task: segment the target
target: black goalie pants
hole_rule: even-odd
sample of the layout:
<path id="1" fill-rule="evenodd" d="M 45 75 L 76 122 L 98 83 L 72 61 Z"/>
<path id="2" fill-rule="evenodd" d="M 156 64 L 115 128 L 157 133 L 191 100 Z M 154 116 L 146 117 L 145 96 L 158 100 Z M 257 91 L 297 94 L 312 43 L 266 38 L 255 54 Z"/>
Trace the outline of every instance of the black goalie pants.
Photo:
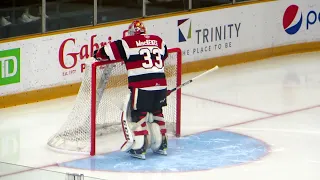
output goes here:
<path id="1" fill-rule="evenodd" d="M 154 114 L 162 114 L 162 108 L 163 106 L 167 106 L 167 89 L 159 90 L 148 91 L 136 88 L 132 88 L 131 91 L 131 106 L 132 110 L 131 114 L 133 122 L 137 122 L 141 119 L 145 117 L 146 113 L 149 112 Z"/>

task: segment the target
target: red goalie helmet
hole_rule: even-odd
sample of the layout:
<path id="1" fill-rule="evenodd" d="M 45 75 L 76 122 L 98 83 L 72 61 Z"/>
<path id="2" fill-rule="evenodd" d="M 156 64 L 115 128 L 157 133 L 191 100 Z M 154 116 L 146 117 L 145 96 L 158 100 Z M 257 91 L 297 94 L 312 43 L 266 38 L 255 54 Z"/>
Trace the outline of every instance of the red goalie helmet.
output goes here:
<path id="1" fill-rule="evenodd" d="M 146 29 L 143 23 L 141 22 L 143 21 L 137 20 L 133 21 L 129 26 L 128 31 L 128 35 L 131 35 L 129 36 L 135 35 L 146 34 Z"/>

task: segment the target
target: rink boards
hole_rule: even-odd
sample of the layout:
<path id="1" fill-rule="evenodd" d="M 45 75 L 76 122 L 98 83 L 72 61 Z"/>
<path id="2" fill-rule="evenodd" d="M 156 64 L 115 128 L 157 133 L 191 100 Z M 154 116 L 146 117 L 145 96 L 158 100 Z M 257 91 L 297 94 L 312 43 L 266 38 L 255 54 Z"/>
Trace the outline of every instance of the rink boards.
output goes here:
<path id="1" fill-rule="evenodd" d="M 169 47 L 180 47 L 183 54 L 183 73 L 204 70 L 216 65 L 222 66 L 262 59 L 274 56 L 300 52 L 320 50 L 320 2 L 316 0 L 284 0 L 282 1 L 266 1 L 240 4 L 235 6 L 221 7 L 174 14 L 152 18 L 146 18 L 145 22 L 149 33 L 161 36 Z M 2 41 L 0 47 L 0 108 L 70 95 L 77 93 L 82 77 L 83 69 L 85 60 L 91 56 L 94 50 L 112 41 L 122 37 L 130 21 L 126 21 L 113 24 L 100 25 L 96 27 L 87 27 L 80 30 L 63 31 L 56 33 L 50 33 L 39 36 L 32 36 L 11 41 Z"/>

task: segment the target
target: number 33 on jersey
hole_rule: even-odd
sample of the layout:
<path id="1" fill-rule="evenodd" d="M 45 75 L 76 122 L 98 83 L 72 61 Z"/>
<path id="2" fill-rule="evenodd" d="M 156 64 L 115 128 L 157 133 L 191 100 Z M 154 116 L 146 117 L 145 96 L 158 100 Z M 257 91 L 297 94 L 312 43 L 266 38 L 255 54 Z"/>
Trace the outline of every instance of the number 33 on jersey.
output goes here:
<path id="1" fill-rule="evenodd" d="M 158 90 L 166 88 L 167 84 L 165 77 L 164 68 L 164 62 L 168 55 L 167 47 L 163 40 L 159 36 L 153 35 L 137 35 L 133 36 L 127 36 L 120 40 L 115 41 L 107 45 L 101 49 L 99 53 L 103 60 L 113 60 L 122 59 L 125 63 L 128 74 L 129 88 L 142 88 L 148 90 Z"/>

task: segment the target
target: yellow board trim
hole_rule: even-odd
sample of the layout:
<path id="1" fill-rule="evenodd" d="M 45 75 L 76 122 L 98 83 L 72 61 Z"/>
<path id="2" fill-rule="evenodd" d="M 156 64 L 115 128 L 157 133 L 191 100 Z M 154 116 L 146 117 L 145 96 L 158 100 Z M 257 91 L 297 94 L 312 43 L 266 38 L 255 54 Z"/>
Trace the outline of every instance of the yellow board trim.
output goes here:
<path id="1" fill-rule="evenodd" d="M 237 54 L 220 57 L 212 58 L 204 60 L 187 63 L 182 65 L 182 74 L 186 73 L 195 72 L 206 70 L 218 64 L 220 67 L 259 60 L 261 60 L 272 57 L 292 54 L 310 52 L 316 51 L 320 51 L 320 41 L 318 42 L 310 42 L 298 44 L 294 44 L 277 47 L 275 47 L 259 50 Z M 0 108 L 5 108 L 14 106 L 19 105 L 26 104 L 59 98 L 69 96 L 76 95 L 80 87 L 80 83 L 56 87 L 26 92 L 5 96 L 0 97 Z"/>
<path id="2" fill-rule="evenodd" d="M 204 8 L 202 8 L 191 10 L 182 11 L 169 13 L 151 16 L 134 18 L 111 22 L 109 23 L 99 24 L 95 26 L 89 25 L 87 26 L 77 27 L 66 29 L 54 31 L 47 32 L 42 34 L 41 33 L 28 35 L 21 36 L 4 39 L 0 39 L 0 44 L 2 43 L 6 43 L 16 41 L 29 39 L 42 37 L 51 36 L 55 35 L 68 33 L 81 31 L 107 27 L 131 23 L 134 19 L 141 19 L 146 21 L 150 20 L 159 19 L 177 16 L 184 15 L 192 14 L 202 12 L 217 10 L 222 9 L 231 8 L 248 5 L 277 1 L 275 0 L 257 0 L 259 1 L 240 2 L 242 3 L 233 4 L 229 4 L 223 5 Z"/>

